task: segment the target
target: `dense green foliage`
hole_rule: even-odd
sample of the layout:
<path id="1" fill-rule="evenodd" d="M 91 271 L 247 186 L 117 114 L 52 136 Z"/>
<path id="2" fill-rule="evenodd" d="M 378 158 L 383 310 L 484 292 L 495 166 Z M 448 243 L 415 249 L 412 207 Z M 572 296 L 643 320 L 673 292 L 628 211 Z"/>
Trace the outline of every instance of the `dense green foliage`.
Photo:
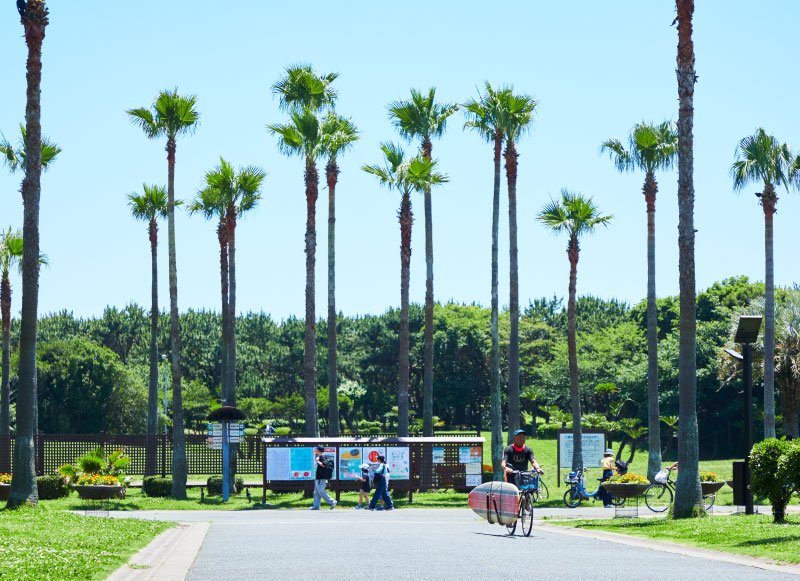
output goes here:
<path id="1" fill-rule="evenodd" d="M 750 455 L 751 479 L 751 486 L 755 495 L 767 497 L 770 501 L 775 522 L 783 522 L 785 518 L 785 509 L 793 493 L 797 490 L 798 476 L 796 472 L 800 466 L 800 441 L 789 441 L 782 439 L 770 438 L 755 444 Z"/>
<path id="2" fill-rule="evenodd" d="M 37 477 L 37 487 L 39 500 L 52 500 L 68 496 L 70 490 L 67 486 L 64 477 L 56 474 Z"/>
<path id="3" fill-rule="evenodd" d="M 223 477 L 218 475 L 208 477 L 206 485 L 207 485 L 208 496 L 218 496 L 222 495 Z M 231 494 L 238 495 L 244 488 L 244 480 L 240 477 L 236 477 L 234 486 L 230 490 Z"/>
<path id="4" fill-rule="evenodd" d="M 79 432 L 142 433 L 145 423 L 149 327 L 146 309 L 131 304 L 123 309 L 107 308 L 100 318 L 80 319 L 67 311 L 44 316 L 39 325 L 40 424 L 45 432 Z M 646 306 L 644 301 L 632 307 L 618 301 L 581 296 L 577 302 L 578 350 L 581 403 L 587 427 L 646 417 L 647 362 L 645 337 Z M 248 313 L 237 320 L 237 398 L 252 427 L 263 427 L 263 421 L 297 434 L 303 428 L 303 321 L 293 317 L 279 323 L 262 313 Z M 399 309 L 391 309 L 380 315 L 338 316 L 339 396 L 342 428 L 364 432 L 393 430 L 396 425 Z M 445 428 L 488 428 L 490 376 L 490 310 L 476 305 L 436 305 L 434 316 L 434 413 Z M 739 380 L 721 381 L 719 348 L 728 340 L 732 317 L 764 293 L 763 285 L 740 277 L 716 283 L 698 295 L 698 409 L 703 457 L 740 456 L 742 419 Z M 569 393 L 565 308 L 560 298 L 533 300 L 522 313 L 520 323 L 521 382 L 523 421 L 529 428 L 536 417 L 540 429 L 549 434 L 571 418 L 560 415 L 568 409 Z M 203 430 L 208 411 L 219 404 L 221 373 L 220 315 L 212 312 L 189 311 L 181 315 L 184 412 L 187 428 Z M 678 415 L 678 304 L 677 297 L 659 298 L 659 380 L 662 417 Z M 409 312 L 410 340 L 410 421 L 412 432 L 422 426 L 423 308 L 412 304 Z M 323 433 L 327 428 L 326 321 L 317 324 L 318 409 Z M 507 311 L 500 317 L 501 373 L 506 384 L 509 322 Z M 159 352 L 169 354 L 168 319 L 162 314 L 159 339 Z M 674 454 L 673 429 L 664 429 L 662 441 L 668 455 Z M 12 351 L 18 350 L 18 321 L 12 327 Z M 755 420 L 755 434 L 761 431 L 760 411 Z M 776 297 L 779 303 L 787 293 L 780 290 Z M 760 386 L 757 382 L 755 398 L 758 402 Z"/>
<path id="5" fill-rule="evenodd" d="M 143 478 L 142 487 L 143 494 L 149 497 L 158 497 L 163 498 L 171 496 L 172 488 L 172 477 L 167 477 L 163 478 L 158 476 L 148 476 Z"/>

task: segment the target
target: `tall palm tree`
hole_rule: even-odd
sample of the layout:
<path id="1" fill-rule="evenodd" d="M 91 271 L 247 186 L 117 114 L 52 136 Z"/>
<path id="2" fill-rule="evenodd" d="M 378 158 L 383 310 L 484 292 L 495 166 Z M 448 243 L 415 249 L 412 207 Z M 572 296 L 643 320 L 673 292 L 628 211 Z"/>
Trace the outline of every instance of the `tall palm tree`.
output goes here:
<path id="1" fill-rule="evenodd" d="M 17 427 L 12 465 L 12 479 L 7 506 L 11 508 L 27 503 L 38 503 L 35 467 L 35 452 L 34 435 L 36 430 L 37 406 L 37 384 L 36 367 L 38 300 L 40 255 L 39 241 L 39 219 L 42 163 L 41 154 L 42 144 L 40 94 L 42 67 L 41 54 L 45 31 L 48 24 L 48 10 L 44 0 L 29 0 L 21 11 L 21 19 L 28 51 L 27 64 L 26 121 L 25 148 L 26 155 L 25 174 L 21 189 L 24 207 L 23 218 L 23 237 L 25 241 L 22 260 L 22 294 L 19 378 L 17 393 Z"/>
<path id="2" fill-rule="evenodd" d="M 279 139 L 279 149 L 288 156 L 299 156 L 303 158 L 305 167 L 304 175 L 307 212 L 305 243 L 306 265 L 304 363 L 304 398 L 305 434 L 311 438 L 319 435 L 316 399 L 317 382 L 316 377 L 316 333 L 315 310 L 315 263 L 316 235 L 315 216 L 319 182 L 317 160 L 325 153 L 320 120 L 316 112 L 308 108 L 291 111 L 289 122 L 284 124 L 271 124 L 267 126 L 268 130 Z"/>
<path id="3" fill-rule="evenodd" d="M 695 250 L 693 166 L 693 105 L 694 85 L 697 79 L 694 66 L 695 59 L 692 35 L 694 0 L 676 0 L 678 32 L 677 63 L 676 69 L 679 101 L 679 112 L 677 125 L 678 135 L 679 283 L 679 404 L 678 457 L 680 469 L 677 481 L 673 517 L 678 518 L 691 517 L 702 500 L 699 478 L 699 444 L 696 399 L 697 382 L 696 373 L 696 313 Z"/>
<path id="4" fill-rule="evenodd" d="M 392 190 L 400 191 L 401 199 L 399 218 L 401 233 L 401 313 L 399 343 L 398 436 L 408 437 L 409 352 L 409 285 L 413 215 L 410 195 L 412 191 L 423 192 L 448 181 L 447 176 L 436 172 L 436 162 L 419 155 L 409 160 L 405 159 L 403 150 L 397 145 L 386 143 L 381 146 L 384 157 L 384 165 L 366 165 L 362 167 L 364 171 L 376 176 L 381 184 Z"/>
<path id="5" fill-rule="evenodd" d="M 502 431 L 502 423 L 498 323 L 499 315 L 498 285 L 499 281 L 498 253 L 501 164 L 502 146 L 504 139 L 503 104 L 507 102 L 511 92 L 508 88 L 497 91 L 486 81 L 485 86 L 485 94 L 479 96 L 477 100 L 469 100 L 464 106 L 467 116 L 465 127 L 474 130 L 488 142 L 493 144 L 494 158 L 494 171 L 493 204 L 491 236 L 492 240 L 491 263 L 491 418 L 492 433 L 491 438 L 492 461 L 495 480 L 504 480 L 504 472 L 501 464 L 504 445 Z"/>
<path id="6" fill-rule="evenodd" d="M 147 413 L 147 434 L 155 437 L 158 433 L 158 368 L 159 361 L 158 344 L 158 320 L 159 316 L 158 297 L 158 262 L 157 258 L 158 234 L 158 218 L 167 218 L 168 206 L 168 195 L 165 187 L 157 185 L 149 186 L 143 183 L 143 193 L 132 193 L 128 195 L 128 204 L 133 217 L 147 223 L 151 254 L 151 307 L 148 400 Z M 145 471 L 147 475 L 155 474 L 156 468 L 155 450 L 148 448 Z"/>
<path id="7" fill-rule="evenodd" d="M 175 198 L 174 178 L 177 137 L 194 131 L 199 120 L 199 114 L 196 109 L 196 96 L 179 95 L 177 89 L 170 91 L 161 91 L 151 108 L 135 108 L 127 111 L 134 124 L 142 129 L 146 136 L 152 139 L 166 136 L 166 146 L 168 166 L 168 251 L 169 273 L 170 315 L 170 330 L 173 426 L 172 437 L 173 450 L 172 467 L 173 488 L 172 496 L 177 499 L 186 499 L 187 467 L 181 385 L 181 357 L 180 334 L 177 289 L 177 271 L 174 216 Z"/>
<path id="8" fill-rule="evenodd" d="M 590 196 L 585 198 L 582 194 L 561 190 L 561 200 L 549 202 L 538 215 L 538 220 L 556 233 L 566 232 L 568 236 L 567 254 L 570 266 L 567 315 L 568 323 L 568 353 L 571 389 L 571 407 L 573 423 L 573 449 L 572 470 L 582 469 L 582 445 L 581 412 L 576 340 L 576 282 L 580 248 L 579 241 L 582 236 L 592 233 L 597 226 L 608 224 L 613 217 L 609 215 L 602 215 Z"/>
<path id="9" fill-rule="evenodd" d="M 279 97 L 279 102 L 282 109 L 291 111 L 292 110 L 308 108 L 315 111 L 332 106 L 336 100 L 337 94 L 331 85 L 338 76 L 338 73 L 317 74 L 310 65 L 306 64 L 290 65 L 285 69 L 284 74 L 272 87 L 273 93 Z"/>
<path id="10" fill-rule="evenodd" d="M 519 138 L 530 128 L 537 103 L 532 97 L 525 95 L 516 95 L 509 91 L 500 93 L 502 105 L 502 121 L 506 142 L 505 157 L 508 188 L 509 206 L 510 270 L 510 296 L 509 307 L 510 321 L 508 418 L 509 442 L 512 434 L 520 427 L 520 400 L 519 369 L 520 365 L 519 348 L 519 303 L 518 258 L 516 202 L 516 187 L 518 166 L 516 144 Z"/>
<path id="11" fill-rule="evenodd" d="M 27 164 L 27 157 L 25 148 L 26 138 L 26 129 L 24 125 L 20 123 L 20 141 L 16 148 L 0 133 L 0 155 L 4 164 L 13 175 L 19 171 L 24 172 Z M 46 137 L 47 136 L 41 136 L 41 150 L 40 163 L 43 171 L 47 170 L 61 152 L 61 148 Z"/>
<path id="12" fill-rule="evenodd" d="M 2 269 L 2 281 L 0 285 L 0 311 L 2 315 L 2 386 L 0 390 L 0 435 L 10 435 L 10 333 L 11 311 L 11 288 L 9 276 L 10 269 L 21 260 L 23 253 L 23 246 L 22 231 L 9 229 L 0 236 L 0 269 Z"/>
<path id="13" fill-rule="evenodd" d="M 661 448 L 658 379 L 658 342 L 655 279 L 655 205 L 657 189 L 655 170 L 672 168 L 677 152 L 677 135 L 670 123 L 665 121 L 657 125 L 643 122 L 635 125 L 629 136 L 627 150 L 620 140 L 610 139 L 601 144 L 601 151 L 608 152 L 617 169 L 622 172 L 638 170 L 646 173 L 642 192 L 645 198 L 647 215 L 647 335 L 648 357 L 648 477 L 652 480 L 657 472 L 661 470 Z"/>
<path id="14" fill-rule="evenodd" d="M 388 108 L 390 118 L 402 137 L 408 140 L 418 138 L 421 142 L 421 151 L 424 159 L 432 160 L 432 138 L 442 136 L 446 128 L 446 120 L 459 109 L 457 104 L 435 103 L 435 88 L 431 87 L 426 94 L 411 88 L 411 99 L 406 101 L 393 101 Z M 434 307 L 433 276 L 432 206 L 430 190 L 425 190 L 424 197 L 426 279 L 424 338 L 423 387 L 423 436 L 433 436 L 433 311 Z"/>
<path id="15" fill-rule="evenodd" d="M 743 138 L 737 146 L 736 159 L 731 168 L 734 189 L 740 191 L 751 182 L 763 182 L 763 191 L 758 194 L 764 215 L 765 247 L 765 300 L 764 359 L 764 438 L 775 438 L 775 320 L 773 240 L 773 223 L 778 197 L 774 188 L 782 185 L 788 189 L 792 156 L 788 145 L 782 144 L 773 136 L 766 133 L 764 129 L 759 127 L 753 135 Z"/>
<path id="16" fill-rule="evenodd" d="M 329 407 L 328 422 L 328 436 L 339 436 L 338 382 L 337 375 L 337 335 L 335 293 L 335 194 L 339 173 L 338 156 L 351 147 L 359 138 L 357 129 L 350 119 L 338 115 L 330 111 L 323 121 L 322 131 L 324 146 L 328 159 L 326 166 L 326 178 L 329 192 L 328 201 L 328 304 L 327 323 L 328 357 Z"/>

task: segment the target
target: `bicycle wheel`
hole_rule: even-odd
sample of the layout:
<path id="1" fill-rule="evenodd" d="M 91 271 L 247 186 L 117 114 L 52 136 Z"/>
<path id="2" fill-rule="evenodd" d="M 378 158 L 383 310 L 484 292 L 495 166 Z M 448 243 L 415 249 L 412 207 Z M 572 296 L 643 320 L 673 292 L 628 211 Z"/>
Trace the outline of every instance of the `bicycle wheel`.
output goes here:
<path id="1" fill-rule="evenodd" d="M 539 483 L 539 487 L 538 492 L 539 500 L 548 500 L 549 496 L 549 492 L 545 482 L 540 478 Z"/>
<path id="2" fill-rule="evenodd" d="M 612 505 L 618 507 L 622 506 L 625 504 L 626 500 L 625 498 L 615 497 L 617 496 L 610 495 L 610 500 Z"/>
<path id="3" fill-rule="evenodd" d="M 524 536 L 529 537 L 532 531 L 533 515 L 533 499 L 531 493 L 524 493 L 521 499 L 520 511 L 521 531 Z"/>
<path id="4" fill-rule="evenodd" d="M 582 498 L 580 491 L 575 486 L 565 492 L 563 499 L 566 506 L 570 508 L 574 508 L 578 506 L 581 502 Z"/>
<path id="5" fill-rule="evenodd" d="M 517 527 L 517 523 L 518 523 L 521 516 L 522 505 L 524 496 L 521 496 L 519 500 L 519 505 L 517 515 L 517 519 L 510 525 L 506 525 L 509 535 L 514 535 Z"/>
<path id="6" fill-rule="evenodd" d="M 703 499 L 704 509 L 707 511 L 711 510 L 715 502 L 716 494 L 712 494 L 704 496 L 703 495 Z"/>
<path id="7" fill-rule="evenodd" d="M 667 485 L 661 484 L 651 484 L 645 492 L 645 502 L 647 506 L 651 511 L 660 513 L 666 511 L 672 503 L 673 497 L 672 491 Z"/>

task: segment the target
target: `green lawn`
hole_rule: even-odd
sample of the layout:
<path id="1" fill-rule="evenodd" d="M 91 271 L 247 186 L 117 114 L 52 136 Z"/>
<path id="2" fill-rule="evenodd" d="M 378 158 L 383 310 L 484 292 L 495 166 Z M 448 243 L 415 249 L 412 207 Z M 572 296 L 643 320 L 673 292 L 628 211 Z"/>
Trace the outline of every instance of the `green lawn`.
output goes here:
<path id="1" fill-rule="evenodd" d="M 702 518 L 675 520 L 665 518 L 645 519 L 621 519 L 588 521 L 552 522 L 550 523 L 590 530 L 599 530 L 645 537 L 722 551 L 772 559 L 790 563 L 800 563 L 800 516 L 789 516 L 786 524 L 777 525 L 772 523 L 772 517 L 767 515 L 732 515 Z"/>
<path id="2" fill-rule="evenodd" d="M 14 511 L 0 510 L 0 577 L 11 579 L 103 579 L 127 561 L 131 555 L 148 544 L 155 536 L 174 525 L 170 523 L 129 519 L 118 519 L 87 517 L 51 508 L 50 502 L 44 502 L 37 508 L 22 508 Z"/>

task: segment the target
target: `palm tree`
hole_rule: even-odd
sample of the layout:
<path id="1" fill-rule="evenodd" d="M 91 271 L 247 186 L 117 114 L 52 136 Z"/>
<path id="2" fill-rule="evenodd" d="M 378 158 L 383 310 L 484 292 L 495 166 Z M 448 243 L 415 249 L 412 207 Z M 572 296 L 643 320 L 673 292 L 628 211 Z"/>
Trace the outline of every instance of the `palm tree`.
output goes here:
<path id="1" fill-rule="evenodd" d="M 44 0 L 29 0 L 20 13 L 28 50 L 27 65 L 26 128 L 24 152 L 26 152 L 25 175 L 21 189 L 24 208 L 23 226 L 22 291 L 19 378 L 17 390 L 17 428 L 12 466 L 12 479 L 7 506 L 13 508 L 25 503 L 38 503 L 38 497 L 35 468 L 35 450 L 34 437 L 37 427 L 37 388 L 36 369 L 38 298 L 40 255 L 39 242 L 39 219 L 42 163 L 41 154 L 42 145 L 40 100 L 42 64 L 41 60 L 42 46 L 48 22 L 48 10 Z"/>
<path id="2" fill-rule="evenodd" d="M 328 355 L 329 408 L 328 421 L 328 435 L 339 436 L 338 382 L 337 377 L 337 334 L 335 296 L 335 191 L 340 171 L 337 159 L 339 155 L 349 149 L 359 137 L 357 129 L 350 119 L 338 115 L 330 111 L 323 122 L 322 131 L 324 147 L 328 157 L 326 168 L 326 178 L 329 192 L 328 203 L 328 306 L 327 321 Z"/>
<path id="3" fill-rule="evenodd" d="M 409 352 L 409 289 L 411 246 L 411 237 L 413 217 L 410 195 L 412 191 L 423 192 L 448 181 L 447 176 L 436 172 L 436 162 L 419 155 L 406 161 L 401 147 L 386 143 L 380 146 L 384 156 L 385 166 L 365 165 L 362 169 L 378 178 L 379 182 L 390 190 L 397 190 L 401 195 L 401 202 L 399 214 L 399 220 L 401 231 L 401 313 L 399 341 L 398 437 L 408 437 Z"/>
<path id="4" fill-rule="evenodd" d="M 556 233 L 566 232 L 568 236 L 567 254 L 570 266 L 567 315 L 568 323 L 568 353 L 571 389 L 571 406 L 573 425 L 573 449 L 572 470 L 582 469 L 582 445 L 581 410 L 576 341 L 576 316 L 575 312 L 577 268 L 580 250 L 579 241 L 582 236 L 593 232 L 598 225 L 608 225 L 613 216 L 602 215 L 590 196 L 586 197 L 580 194 L 562 190 L 560 201 L 550 201 L 538 215 L 538 220 Z"/>
<path id="5" fill-rule="evenodd" d="M 338 76 L 337 72 L 319 75 L 307 64 L 287 66 L 283 76 L 272 87 L 273 93 L 278 95 L 281 108 L 288 111 L 307 108 L 316 111 L 333 105 L 338 93 L 330 86 Z"/>
<path id="6" fill-rule="evenodd" d="M 695 59 L 692 35 L 692 21 L 694 9 L 694 0 L 676 0 L 678 32 L 677 65 L 676 69 L 679 101 L 679 112 L 677 126 L 678 136 L 679 280 L 679 405 L 678 458 L 680 469 L 677 481 L 673 517 L 678 518 L 691 517 L 702 500 L 702 495 L 699 480 L 699 445 L 696 400 L 697 381 L 696 372 L 696 294 L 694 249 L 695 244 L 693 212 L 694 208 L 693 163 L 693 98 L 696 79 L 694 64 Z"/>
<path id="7" fill-rule="evenodd" d="M 4 164 L 13 175 L 18 171 L 25 171 L 27 159 L 25 148 L 26 138 L 26 130 L 24 125 L 20 123 L 20 139 L 18 147 L 14 148 L 6 138 L 0 134 L 0 155 Z M 46 137 L 47 136 L 41 136 L 41 152 L 40 163 L 43 171 L 47 170 L 61 152 L 61 148 Z"/>
<path id="8" fill-rule="evenodd" d="M 127 111 L 134 124 L 142 129 L 147 137 L 153 139 L 166 136 L 166 146 L 168 166 L 168 249 L 170 309 L 170 331 L 173 421 L 172 440 L 173 447 L 172 470 L 173 485 L 172 496 L 177 499 L 186 499 L 187 467 L 181 385 L 181 358 L 180 335 L 177 289 L 177 272 L 174 211 L 175 205 L 174 172 L 177 137 L 192 132 L 199 121 L 199 114 L 196 109 L 196 97 L 179 95 L 176 89 L 169 91 L 162 91 L 157 97 L 152 107 L 132 109 Z"/>
<path id="9" fill-rule="evenodd" d="M 508 421 L 509 441 L 512 433 L 520 428 L 519 341 L 519 304 L 518 257 L 516 203 L 517 159 L 516 142 L 524 132 L 530 129 L 536 102 L 532 97 L 525 95 L 515 95 L 510 91 L 500 93 L 502 105 L 502 123 L 506 140 L 505 156 L 509 202 L 510 271 L 510 298 L 509 309 L 510 319 Z"/>
<path id="10" fill-rule="evenodd" d="M 389 106 L 389 116 L 402 137 L 408 140 L 419 138 L 421 142 L 421 151 L 424 159 L 432 160 L 432 138 L 443 136 L 447 119 L 458 110 L 458 105 L 435 103 L 435 87 L 431 87 L 426 94 L 411 88 L 411 99 L 407 101 L 394 101 Z M 426 189 L 424 193 L 425 231 L 426 284 L 425 306 L 423 382 L 423 436 L 433 436 L 433 311 L 434 307 L 433 280 L 432 204 L 430 191 Z"/>
<path id="11" fill-rule="evenodd" d="M 316 238 L 315 215 L 319 180 L 316 162 L 325 152 L 320 120 L 316 112 L 308 108 L 291 111 L 289 123 L 283 124 L 271 124 L 267 126 L 268 130 L 279 139 L 279 149 L 288 156 L 298 155 L 304 159 L 305 167 L 305 189 L 307 210 L 305 244 L 306 262 L 305 317 L 304 380 L 305 400 L 304 404 L 305 436 L 314 437 L 319 435 L 316 399 L 316 359 L 315 288 L 315 260 Z"/>
<path id="12" fill-rule="evenodd" d="M 499 220 L 502 145 L 504 140 L 503 105 L 508 102 L 511 92 L 508 88 L 497 91 L 486 81 L 485 86 L 485 95 L 479 95 L 478 100 L 471 100 L 464 104 L 468 120 L 465 124 L 465 128 L 473 129 L 488 142 L 493 144 L 494 158 L 494 181 L 493 194 L 491 276 L 491 416 L 492 433 L 491 438 L 492 461 L 495 480 L 504 480 L 504 472 L 501 465 L 503 449 L 500 373 L 498 320 L 499 316 L 498 285 L 499 281 L 498 254 Z"/>
<path id="13" fill-rule="evenodd" d="M 133 193 L 128 195 L 129 207 L 134 218 L 147 223 L 151 254 L 151 310 L 148 399 L 147 414 L 147 435 L 152 436 L 158 435 L 158 369 L 159 358 L 158 347 L 158 320 L 159 316 L 158 299 L 158 268 L 157 254 L 158 218 L 167 218 L 168 195 L 165 187 L 156 185 L 149 186 L 143 183 L 143 194 Z M 155 474 L 156 466 L 155 449 L 148 448 L 148 454 L 145 470 L 146 475 Z"/>
<path id="14" fill-rule="evenodd" d="M 0 390 L 0 435 L 6 436 L 10 434 L 10 333 L 11 311 L 11 287 L 9 277 L 9 271 L 23 256 L 23 241 L 21 231 L 9 229 L 0 236 L 0 269 L 2 269 L 2 281 L 0 285 L 0 311 L 2 315 L 2 386 Z"/>
<path id="15" fill-rule="evenodd" d="M 655 278 L 655 204 L 657 189 L 655 170 L 672 168 L 677 152 L 677 135 L 669 122 L 665 121 L 657 125 L 643 122 L 635 125 L 629 136 L 627 149 L 618 139 L 610 139 L 601 144 L 601 151 L 608 152 L 617 169 L 622 172 L 636 170 L 645 172 L 643 192 L 646 201 L 647 221 L 647 334 L 648 356 L 648 444 L 649 450 L 647 475 L 652 480 L 661 467 L 661 452 L 660 419 L 658 387 L 658 341 Z"/>
<path id="16" fill-rule="evenodd" d="M 775 438 L 775 311 L 774 288 L 773 235 L 773 221 L 778 198 L 774 187 L 782 185 L 788 189 L 792 156 L 788 145 L 779 143 L 774 136 L 766 134 L 763 128 L 758 128 L 754 135 L 743 138 L 738 145 L 736 152 L 736 160 L 730 168 L 735 190 L 740 191 L 751 182 L 763 182 L 763 191 L 758 194 L 764 215 L 765 243 L 765 305 L 764 354 L 764 438 Z"/>

